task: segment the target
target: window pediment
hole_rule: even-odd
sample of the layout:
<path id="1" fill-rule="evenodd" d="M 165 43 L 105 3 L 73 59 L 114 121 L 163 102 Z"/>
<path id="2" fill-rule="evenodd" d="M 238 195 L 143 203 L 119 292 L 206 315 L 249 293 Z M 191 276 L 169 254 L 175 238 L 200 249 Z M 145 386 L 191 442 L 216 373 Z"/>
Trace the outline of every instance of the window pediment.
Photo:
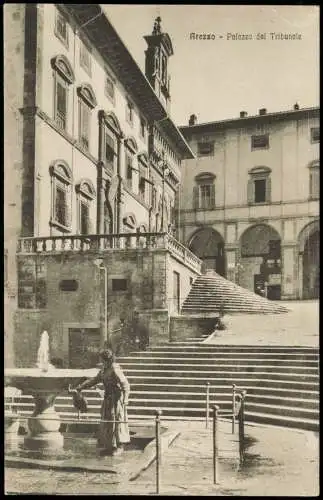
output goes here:
<path id="1" fill-rule="evenodd" d="M 136 218 L 134 214 L 127 214 L 123 219 L 124 226 L 125 225 L 129 227 L 129 228 L 134 229 L 136 228 L 137 224 Z"/>
<path id="2" fill-rule="evenodd" d="M 142 152 L 138 154 L 138 159 L 143 166 L 148 167 L 149 163 L 149 161 L 147 153 L 143 152 Z"/>
<path id="3" fill-rule="evenodd" d="M 308 164 L 308 168 L 318 168 L 319 170 L 320 166 L 320 161 L 318 160 L 314 160 L 312 161 Z"/>
<path id="4" fill-rule="evenodd" d="M 77 88 L 77 93 L 89 106 L 92 109 L 97 106 L 97 101 L 92 87 L 90 84 L 84 83 L 86 84 L 83 84 Z"/>
<path id="5" fill-rule="evenodd" d="M 216 177 L 215 174 L 208 172 L 204 172 L 195 176 L 195 181 L 199 184 L 203 183 L 204 184 L 209 183 L 213 183 Z"/>
<path id="6" fill-rule="evenodd" d="M 82 179 L 77 185 L 76 183 L 75 189 L 77 193 L 80 193 L 86 197 L 92 200 L 95 196 L 95 189 L 93 184 L 91 180 L 87 179 Z"/>
<path id="7" fill-rule="evenodd" d="M 136 141 L 133 137 L 127 137 L 129 138 L 125 139 L 125 145 L 133 154 L 137 153 L 138 149 L 138 147 Z"/>
<path id="8" fill-rule="evenodd" d="M 121 138 L 123 137 L 123 133 L 121 129 L 119 121 L 116 115 L 112 112 L 107 112 L 103 110 L 99 110 L 99 119 L 102 119 L 107 127 L 117 136 Z"/>
<path id="9" fill-rule="evenodd" d="M 258 167 L 254 167 L 248 171 L 249 175 L 255 176 L 258 175 L 268 175 L 271 173 L 271 169 L 269 167 L 263 166 L 256 166 Z"/>
<path id="10" fill-rule="evenodd" d="M 72 183 L 73 178 L 71 170 L 67 163 L 63 160 L 56 160 L 55 162 L 51 164 L 50 169 L 50 175 L 55 176 L 59 178 L 64 182 L 70 184 Z"/>
<path id="11" fill-rule="evenodd" d="M 69 84 L 73 83 L 75 80 L 75 76 L 71 65 L 69 61 L 66 56 L 60 54 L 51 59 L 51 64 L 53 69 L 59 73 Z"/>

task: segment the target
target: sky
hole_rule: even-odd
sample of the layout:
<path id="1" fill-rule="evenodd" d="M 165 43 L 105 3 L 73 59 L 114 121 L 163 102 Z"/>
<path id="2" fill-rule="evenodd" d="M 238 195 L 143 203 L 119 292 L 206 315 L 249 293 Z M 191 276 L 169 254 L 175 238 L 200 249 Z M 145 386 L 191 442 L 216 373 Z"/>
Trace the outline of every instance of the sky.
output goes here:
<path id="1" fill-rule="evenodd" d="M 159 14 L 162 19 L 162 31 L 168 33 L 172 40 L 174 53 L 169 60 L 169 72 L 171 76 L 171 117 L 177 125 L 187 125 L 190 114 L 196 114 L 199 123 L 237 117 L 242 109 L 250 115 L 257 114 L 260 108 L 267 108 L 269 113 L 291 109 L 297 101 L 301 107 L 319 106 L 319 8 L 315 6 L 227 5 L 128 5 L 103 4 L 105 12 L 140 68 L 144 71 L 146 43 L 142 36 L 151 34 L 154 20 Z M 290 40 L 271 40 L 269 33 L 283 33 L 300 35 L 302 39 Z M 190 33 L 210 33 L 215 35 L 215 40 L 190 40 Z M 251 34 L 253 40 L 234 40 L 232 35 L 227 40 L 228 34 Z M 266 39 L 257 40 L 257 33 L 266 35 Z"/>

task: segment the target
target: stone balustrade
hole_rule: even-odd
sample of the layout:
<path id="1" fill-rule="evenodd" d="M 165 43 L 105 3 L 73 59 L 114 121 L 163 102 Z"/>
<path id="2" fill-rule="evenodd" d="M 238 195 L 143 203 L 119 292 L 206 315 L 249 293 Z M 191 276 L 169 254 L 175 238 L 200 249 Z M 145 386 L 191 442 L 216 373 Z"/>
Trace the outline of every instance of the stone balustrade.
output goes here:
<path id="1" fill-rule="evenodd" d="M 169 251 L 171 255 L 190 267 L 195 271 L 200 272 L 202 263 L 200 259 L 168 233 L 145 233 L 136 232 L 132 233 L 105 234 L 85 235 L 52 236 L 48 237 L 30 237 L 20 238 L 18 241 L 17 253 L 20 255 L 37 254 L 46 254 L 66 252 L 96 252 L 114 250 L 145 249 L 165 249 Z"/>

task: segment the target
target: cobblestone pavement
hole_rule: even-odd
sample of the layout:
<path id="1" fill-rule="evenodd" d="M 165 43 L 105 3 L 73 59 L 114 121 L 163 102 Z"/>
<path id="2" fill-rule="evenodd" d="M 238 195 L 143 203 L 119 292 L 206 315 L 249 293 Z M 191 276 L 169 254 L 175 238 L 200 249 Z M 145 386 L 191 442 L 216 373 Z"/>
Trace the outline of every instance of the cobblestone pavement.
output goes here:
<path id="1" fill-rule="evenodd" d="M 224 320 L 229 330 L 219 331 L 206 341 L 207 343 L 218 344 L 245 345 L 273 345 L 304 346 L 319 346 L 319 301 L 297 301 L 285 302 L 280 302 L 291 311 L 287 313 L 270 315 L 252 314 L 226 315 Z"/>
<path id="2" fill-rule="evenodd" d="M 319 446 L 318 435 L 314 433 L 267 426 L 246 425 L 246 436 L 250 446 L 247 451 L 245 465 L 241 468 L 237 459 L 237 438 L 232 438 L 229 423 L 222 422 L 219 445 L 220 450 L 219 485 L 213 485 L 212 474 L 212 438 L 211 429 L 206 430 L 204 422 L 171 422 L 170 427 L 175 430 L 180 430 L 181 434 L 167 451 L 163 451 L 160 494 L 171 495 L 254 496 L 316 496 L 319 492 L 318 450 Z M 102 495 L 106 494 L 147 495 L 154 495 L 156 491 L 155 480 L 155 463 L 134 481 L 130 482 L 110 475 L 98 473 L 65 473 L 49 471 L 37 471 L 13 469 L 7 469 L 5 476 L 5 489 L 8 493 L 15 492 L 53 494 L 77 494 Z"/>

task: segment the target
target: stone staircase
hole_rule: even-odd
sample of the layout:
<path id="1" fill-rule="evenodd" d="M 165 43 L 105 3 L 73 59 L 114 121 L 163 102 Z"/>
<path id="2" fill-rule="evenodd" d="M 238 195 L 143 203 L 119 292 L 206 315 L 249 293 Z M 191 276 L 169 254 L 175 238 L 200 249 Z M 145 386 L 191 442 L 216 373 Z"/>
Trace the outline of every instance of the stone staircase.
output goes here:
<path id="1" fill-rule="evenodd" d="M 222 277 L 213 271 L 207 271 L 207 273 L 196 278 L 192 285 L 189 293 L 182 306 L 181 313 L 186 315 L 200 313 L 198 314 L 214 313 L 222 309 L 224 313 L 228 312 L 233 313 L 262 313 L 266 314 L 281 313 L 285 313 L 289 310 L 282 305 L 271 301 L 237 285 L 234 283 Z"/>
<path id="2" fill-rule="evenodd" d="M 232 386 L 233 382 L 238 388 L 247 390 L 246 407 L 246 421 L 277 425 L 317 431 L 319 424 L 319 380 L 318 367 L 319 353 L 317 348 L 305 347 L 271 346 L 251 346 L 213 345 L 193 338 L 182 342 L 176 342 L 154 347 L 144 352 L 136 352 L 118 359 L 126 374 L 131 385 L 131 394 L 128 411 L 130 419 L 152 419 L 156 409 L 162 409 L 164 419 L 204 419 L 206 403 L 206 382 L 210 382 L 210 404 L 218 404 L 222 411 L 231 411 Z M 88 401 L 88 413 L 81 416 L 82 420 L 99 416 L 101 400 L 96 391 L 84 391 Z M 70 396 L 61 396 L 56 399 L 56 410 L 64 417 L 76 415 Z M 19 402 L 19 411 L 31 412 L 33 398 L 26 396 Z"/>

